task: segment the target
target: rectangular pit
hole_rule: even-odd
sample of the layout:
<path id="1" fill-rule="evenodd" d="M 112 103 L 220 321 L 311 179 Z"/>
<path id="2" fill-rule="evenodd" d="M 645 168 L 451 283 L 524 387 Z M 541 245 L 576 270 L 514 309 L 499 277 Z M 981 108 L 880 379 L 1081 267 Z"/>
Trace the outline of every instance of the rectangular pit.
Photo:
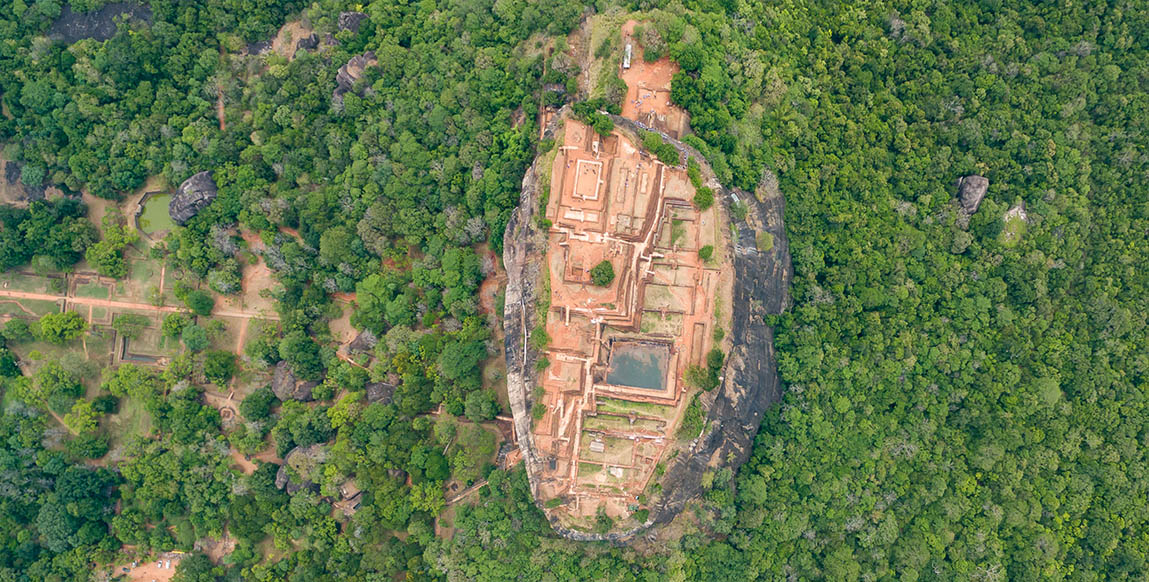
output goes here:
<path id="1" fill-rule="evenodd" d="M 665 390 L 670 357 L 669 345 L 649 342 L 616 342 L 612 346 L 608 372 L 606 380 L 608 384 L 659 391 Z"/>

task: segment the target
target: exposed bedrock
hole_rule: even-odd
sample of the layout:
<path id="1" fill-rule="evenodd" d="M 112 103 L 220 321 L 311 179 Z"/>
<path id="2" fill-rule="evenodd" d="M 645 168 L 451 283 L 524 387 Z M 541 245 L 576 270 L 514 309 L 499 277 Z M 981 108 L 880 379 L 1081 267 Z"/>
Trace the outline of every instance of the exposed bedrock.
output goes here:
<path id="1" fill-rule="evenodd" d="M 782 391 L 775 364 L 772 329 L 764 322 L 764 315 L 780 313 L 790 305 L 789 286 L 793 273 L 783 221 L 784 199 L 772 188 L 760 188 L 757 195 L 721 186 L 703 157 L 695 149 L 663 134 L 663 139 L 700 162 L 706 185 L 716 191 L 728 209 L 736 203 L 747 205 L 747 219 L 737 223 L 738 239 L 731 242 L 735 275 L 731 337 L 734 345 L 727 357 L 721 387 L 701 395 L 707 411 L 706 431 L 670 462 L 661 481 L 662 491 L 652 503 L 650 519 L 640 528 L 601 535 L 563 528 L 555 517 L 548 515 L 555 532 L 572 539 L 624 542 L 652 526 L 669 522 L 701 492 L 703 473 L 725 467 L 736 469 L 746 460 L 766 409 L 780 399 Z M 509 395 L 517 435 L 533 493 L 537 493 L 543 460 L 534 447 L 531 429 L 532 388 L 536 383 L 535 363 L 539 354 L 529 346 L 527 334 L 533 329 L 546 236 L 533 219 L 538 213 L 540 178 L 545 157 L 539 156 L 525 174 L 520 202 L 510 218 L 504 237 L 504 261 L 508 275 L 504 316 Z M 647 129 L 626 118 L 611 116 L 617 129 L 638 136 Z M 758 250 L 756 233 L 764 231 L 773 235 L 772 248 Z M 566 109 L 555 116 L 544 133 L 553 137 Z"/>

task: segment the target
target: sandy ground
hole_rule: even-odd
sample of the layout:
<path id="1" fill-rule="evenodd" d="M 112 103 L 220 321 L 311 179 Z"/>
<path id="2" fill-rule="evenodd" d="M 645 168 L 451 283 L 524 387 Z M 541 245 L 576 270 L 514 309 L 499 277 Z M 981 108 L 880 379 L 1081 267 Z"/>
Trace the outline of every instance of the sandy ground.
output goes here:
<path id="1" fill-rule="evenodd" d="M 82 194 L 82 201 L 87 206 L 88 212 L 87 216 L 100 233 L 102 239 L 105 233 L 103 225 L 103 219 L 107 214 L 111 207 L 115 213 L 120 211 L 113 201 L 100 198 L 83 191 Z"/>
<path id="2" fill-rule="evenodd" d="M 131 568 L 130 563 L 116 565 L 113 575 L 124 574 L 122 567 L 128 567 L 129 571 L 125 575 L 130 582 L 165 582 L 170 580 L 174 577 L 180 557 L 177 555 L 172 557 L 140 560 L 135 568 Z"/>
<path id="3" fill-rule="evenodd" d="M 0 156 L 0 203 L 24 207 L 28 202 L 20 200 L 24 195 L 22 186 L 18 183 L 10 185 L 6 179 L 7 171 L 7 167 L 10 162 L 6 159 Z"/>
<path id="4" fill-rule="evenodd" d="M 225 107 L 222 86 L 217 86 L 217 99 L 216 104 L 217 116 L 219 123 L 219 128 L 221 132 L 226 131 L 226 124 Z"/>
<path id="5" fill-rule="evenodd" d="M 272 41 L 272 51 L 289 60 L 293 59 L 295 51 L 295 46 L 297 41 L 310 35 L 312 31 L 306 27 L 299 21 L 293 21 L 285 24 L 278 32 L 276 36 Z"/>
<path id="6" fill-rule="evenodd" d="M 355 338 L 359 332 L 351 325 L 350 320 L 353 310 L 349 305 L 344 305 L 341 317 L 337 319 L 329 321 L 328 325 L 331 331 L 333 339 L 340 344 L 347 344 Z"/>
<path id="7" fill-rule="evenodd" d="M 265 463 L 282 464 L 283 460 L 277 457 L 275 454 L 273 446 L 267 446 L 264 450 L 257 454 L 252 456 L 250 460 L 244 457 L 245 456 L 233 449 L 230 455 L 233 461 L 243 473 L 249 475 L 255 472 L 258 467 L 254 461 L 258 460 Z"/>
<path id="8" fill-rule="evenodd" d="M 263 291 L 273 288 L 276 284 L 273 272 L 262 259 L 256 259 L 254 264 L 244 264 L 241 270 L 241 293 L 236 296 L 221 296 L 221 303 L 230 310 L 256 314 L 266 319 L 278 319 L 275 308 L 275 300 L 269 296 L 264 296 Z M 254 254 L 265 247 L 262 241 L 255 233 L 240 231 L 240 236 L 247 244 Z M 242 342 L 236 349 L 242 350 Z"/>
<path id="9" fill-rule="evenodd" d="M 202 552 L 215 564 L 219 564 L 223 558 L 230 554 L 234 551 L 236 544 L 236 540 L 230 537 L 225 528 L 225 534 L 222 540 L 204 539 L 196 542 L 196 549 Z"/>
<path id="10" fill-rule="evenodd" d="M 674 74 L 680 69 L 667 56 L 651 64 L 644 61 L 642 48 L 633 32 L 637 22 L 631 19 L 622 27 L 623 46 L 630 42 L 633 48 L 633 52 L 630 69 L 620 69 L 620 77 L 628 86 L 628 92 L 622 106 L 622 116 L 664 131 L 673 137 L 681 137 L 685 132 L 687 125 L 686 113 L 672 104 L 670 100 L 670 85 Z"/>

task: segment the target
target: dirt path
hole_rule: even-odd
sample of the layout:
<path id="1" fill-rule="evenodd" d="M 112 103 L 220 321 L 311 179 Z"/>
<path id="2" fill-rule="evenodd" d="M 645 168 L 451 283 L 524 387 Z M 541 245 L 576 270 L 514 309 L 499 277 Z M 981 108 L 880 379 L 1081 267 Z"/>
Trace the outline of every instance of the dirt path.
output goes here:
<path id="1" fill-rule="evenodd" d="M 250 318 L 246 318 L 241 322 L 234 353 L 238 356 L 243 356 L 243 351 L 250 323 Z"/>
<path id="2" fill-rule="evenodd" d="M 167 313 L 183 312 L 185 309 L 173 306 L 156 306 L 145 303 L 126 302 L 94 298 L 72 297 L 67 297 L 56 295 L 8 290 L 0 290 L 0 297 L 5 297 L 13 299 L 22 299 L 52 301 L 66 300 L 68 303 L 113 309 L 127 309 Z M 265 314 L 234 310 L 214 310 L 212 316 L 243 318 L 257 318 L 278 320 L 278 314 Z"/>
<path id="3" fill-rule="evenodd" d="M 251 475 L 258 469 L 257 465 L 252 461 L 246 458 L 237 449 L 231 449 L 230 457 L 235 465 L 238 465 L 242 473 L 246 475 Z"/>
<path id="4" fill-rule="evenodd" d="M 67 426 L 62 417 L 55 412 L 49 408 L 45 407 L 45 410 L 66 430 L 74 436 L 78 434 L 73 431 Z"/>
<path id="5" fill-rule="evenodd" d="M 221 132 L 226 131 L 225 112 L 222 86 L 217 85 L 217 104 L 216 102 L 217 115 Z"/>
<path id="6" fill-rule="evenodd" d="M 449 505 L 455 504 L 476 491 L 483 486 L 487 485 L 487 481 L 484 479 L 476 483 L 464 490 L 460 492 L 452 498 L 448 498 L 445 502 Z"/>

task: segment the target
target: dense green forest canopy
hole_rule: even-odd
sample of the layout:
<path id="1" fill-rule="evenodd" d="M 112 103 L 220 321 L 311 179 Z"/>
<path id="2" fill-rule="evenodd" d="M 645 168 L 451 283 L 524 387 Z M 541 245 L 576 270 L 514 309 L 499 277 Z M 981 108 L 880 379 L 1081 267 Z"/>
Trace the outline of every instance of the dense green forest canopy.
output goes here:
<path id="1" fill-rule="evenodd" d="M 95 398 L 83 393 L 84 367 L 63 357 L 23 376 L 12 354 L 30 341 L 54 339 L 79 351 L 76 326 L 60 317 L 4 325 L 0 372 L 4 385 L 1 580 L 82 580 L 126 543 L 141 551 L 192 550 L 195 540 L 231 534 L 239 543 L 222 563 L 185 559 L 177 580 L 539 580 L 1141 580 L 1149 569 L 1149 424 L 1146 337 L 1148 240 L 1149 7 L 1141 2 L 640 2 L 623 5 L 509 1 L 339 2 L 151 2 L 152 24 L 124 28 L 109 41 L 50 42 L 43 35 L 63 6 L 54 0 L 6 0 L 0 14 L 0 135 L 24 182 L 119 199 L 156 174 L 175 184 L 203 169 L 213 170 L 220 198 L 154 250 L 192 279 L 227 294 L 239 268 L 233 224 L 259 235 L 276 278 L 280 328 L 266 328 L 249 347 L 245 365 L 287 364 L 301 379 L 315 380 L 314 403 L 282 402 L 266 388 L 242 401 L 240 427 L 228 432 L 193 380 L 206 365 L 220 380 L 234 372 L 215 350 L 189 350 L 161 371 L 128 364 L 104 371 Z M 524 473 L 491 470 L 494 442 L 475 422 L 491 418 L 494 404 L 479 375 L 491 333 L 476 293 L 489 268 L 474 247 L 484 242 L 497 251 L 524 170 L 534 155 L 544 82 L 573 86 L 541 50 L 589 13 L 640 9 L 653 30 L 643 38 L 680 64 L 671 98 L 689 111 L 696 144 L 727 184 L 783 197 L 795 273 L 792 311 L 771 319 L 786 395 L 763 422 L 750 462 L 737 473 L 718 472 L 678 525 L 677 540 L 625 549 L 557 540 L 529 495 Z M 45 201 L 23 210 L 0 209 L 0 267 L 58 269 L 77 263 L 98 236 L 77 203 Z M 356 292 L 355 326 L 379 335 L 378 366 L 365 370 L 335 357 L 328 323 L 339 315 L 332 294 Z M 263 464 L 249 476 L 231 469 L 229 452 L 258 453 L 270 435 L 280 457 L 297 447 L 322 447 L 324 461 L 291 469 L 317 486 L 288 493 L 276 486 L 276 465 Z M 240 54 L 301 12 L 316 30 L 339 42 L 292 58 Z M 129 404 L 146 410 L 154 437 L 136 439 L 107 464 L 108 439 L 95 419 Z M 330 99 L 339 66 L 370 49 L 379 61 L 337 105 Z M 344 521 L 320 500 L 352 474 L 364 493 L 360 510 Z M 989 178 L 989 195 L 971 217 L 953 203 L 956 180 L 972 173 Z M 487 481 L 472 501 L 450 507 L 450 537 L 435 532 L 445 508 L 443 483 Z M 163 333 L 206 348 L 211 326 L 173 316 Z M 392 402 L 365 402 L 367 383 L 398 378 Z M 338 14 L 354 8 L 368 15 L 358 32 L 337 29 Z M 180 290 L 189 306 L 212 300 L 189 289 Z M 76 11 L 94 10 L 100 2 L 72 2 Z M 223 95 L 224 130 L 214 108 Z"/>

